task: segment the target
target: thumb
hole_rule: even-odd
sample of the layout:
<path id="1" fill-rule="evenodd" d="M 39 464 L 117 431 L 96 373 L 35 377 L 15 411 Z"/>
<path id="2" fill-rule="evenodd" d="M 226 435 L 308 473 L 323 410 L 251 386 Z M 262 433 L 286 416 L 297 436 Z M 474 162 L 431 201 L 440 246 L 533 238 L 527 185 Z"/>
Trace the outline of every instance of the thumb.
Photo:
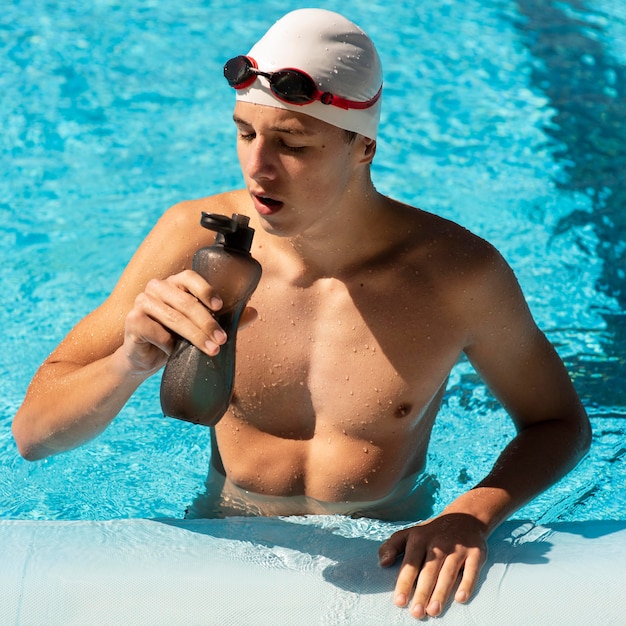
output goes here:
<path id="1" fill-rule="evenodd" d="M 246 307 L 243 311 L 239 321 L 238 330 L 241 330 L 256 320 L 258 316 L 258 312 L 255 308 L 251 307 Z"/>
<path id="2" fill-rule="evenodd" d="M 381 545 L 378 551 L 379 559 L 379 564 L 383 567 L 389 567 L 395 562 L 399 555 L 404 553 L 408 535 L 409 529 L 405 529 L 395 533 L 386 541 Z"/>

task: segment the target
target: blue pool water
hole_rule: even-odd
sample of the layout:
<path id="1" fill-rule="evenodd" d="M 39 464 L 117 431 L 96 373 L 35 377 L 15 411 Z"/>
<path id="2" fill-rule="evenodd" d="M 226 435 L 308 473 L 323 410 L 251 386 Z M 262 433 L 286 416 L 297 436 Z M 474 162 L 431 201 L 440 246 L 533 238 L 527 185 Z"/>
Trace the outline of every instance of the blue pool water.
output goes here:
<path id="1" fill-rule="evenodd" d="M 207 195 L 240 185 L 231 117 L 233 96 L 220 74 L 223 61 L 245 51 L 284 11 L 311 3 L 278 1 L 232 4 L 222 1 L 80 0 L 15 0 L 0 12 L 0 321 L 4 342 L 0 364 L 0 519 L 93 519 L 180 516 L 203 485 L 209 458 L 209 430 L 162 417 L 158 400 L 158 376 L 144 385 L 101 438 L 75 451 L 32 465 L 18 458 L 9 426 L 33 372 L 74 323 L 104 299 L 136 247 L 164 209 L 178 200 Z M 514 267 L 538 322 L 563 357 L 591 417 L 594 430 L 593 450 L 575 471 L 516 515 L 540 522 L 626 518 L 626 187 L 622 181 L 626 160 L 626 12 L 622 0 L 432 0 L 389 2 L 358 0 L 321 2 L 317 5 L 346 13 L 372 35 L 380 50 L 386 77 L 382 125 L 373 175 L 380 191 L 457 221 L 494 243 Z M 440 481 L 439 508 L 484 475 L 513 431 L 506 417 L 466 362 L 454 370 L 433 439 L 428 468 Z"/>

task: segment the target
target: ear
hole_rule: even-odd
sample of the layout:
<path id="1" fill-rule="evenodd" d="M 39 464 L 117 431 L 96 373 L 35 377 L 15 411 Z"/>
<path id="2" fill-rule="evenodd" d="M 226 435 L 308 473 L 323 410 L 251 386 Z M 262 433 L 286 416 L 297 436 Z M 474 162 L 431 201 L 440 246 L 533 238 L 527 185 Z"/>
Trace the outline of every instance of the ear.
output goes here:
<path id="1" fill-rule="evenodd" d="M 359 139 L 362 145 L 362 157 L 359 163 L 366 164 L 371 164 L 375 155 L 376 151 L 376 140 L 368 138 L 363 136 L 359 136 Z"/>

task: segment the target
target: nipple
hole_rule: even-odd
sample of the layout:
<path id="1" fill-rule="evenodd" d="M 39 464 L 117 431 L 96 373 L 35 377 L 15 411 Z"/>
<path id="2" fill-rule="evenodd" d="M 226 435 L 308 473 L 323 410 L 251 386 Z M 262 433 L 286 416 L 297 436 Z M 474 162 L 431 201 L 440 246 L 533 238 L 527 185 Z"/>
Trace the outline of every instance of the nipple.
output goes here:
<path id="1" fill-rule="evenodd" d="M 397 418 L 402 418 L 411 413 L 412 405 L 408 403 L 402 403 L 396 407 L 394 415 Z"/>

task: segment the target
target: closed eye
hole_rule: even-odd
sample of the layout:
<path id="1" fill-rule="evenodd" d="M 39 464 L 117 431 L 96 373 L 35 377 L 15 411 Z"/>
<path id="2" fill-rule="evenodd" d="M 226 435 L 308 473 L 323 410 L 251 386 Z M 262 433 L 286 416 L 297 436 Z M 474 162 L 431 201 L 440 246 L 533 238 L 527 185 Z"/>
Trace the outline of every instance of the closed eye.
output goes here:
<path id="1" fill-rule="evenodd" d="M 245 133 L 241 131 L 238 134 L 238 138 L 243 141 L 250 141 L 254 139 L 256 135 L 255 133 Z"/>
<path id="2" fill-rule="evenodd" d="M 292 146 L 286 143 L 281 141 L 281 143 L 283 147 L 287 152 L 294 153 L 301 153 L 305 151 L 306 150 L 306 146 Z"/>

